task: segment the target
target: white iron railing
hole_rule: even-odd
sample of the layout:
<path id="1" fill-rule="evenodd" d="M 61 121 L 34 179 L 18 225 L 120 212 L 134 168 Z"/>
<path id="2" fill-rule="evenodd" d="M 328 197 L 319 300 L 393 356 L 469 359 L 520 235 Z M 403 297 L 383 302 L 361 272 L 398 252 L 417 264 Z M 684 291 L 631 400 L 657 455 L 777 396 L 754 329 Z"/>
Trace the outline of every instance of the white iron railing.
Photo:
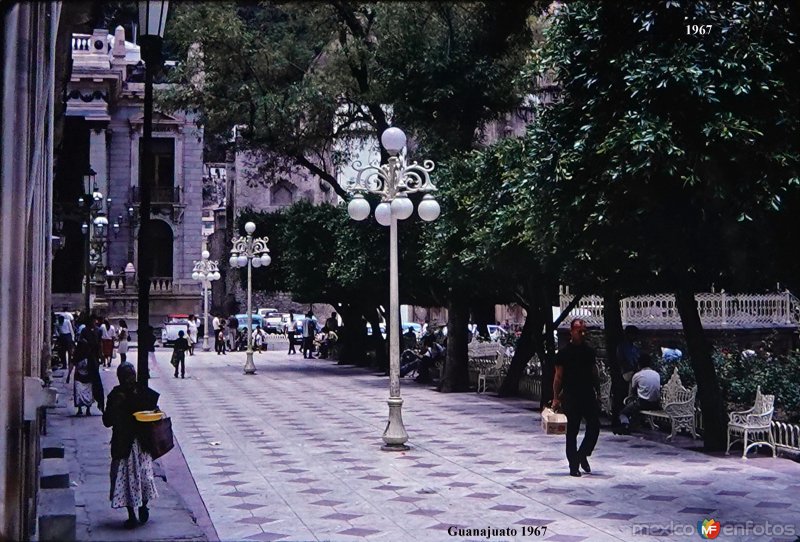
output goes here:
<path id="1" fill-rule="evenodd" d="M 772 434 L 777 447 L 796 451 L 800 451 L 800 425 L 789 424 L 781 422 L 773 421 L 772 424 Z"/>
<path id="2" fill-rule="evenodd" d="M 704 327 L 797 327 L 800 323 L 800 301 L 787 290 L 783 292 L 760 294 L 729 294 L 723 291 L 719 293 L 699 293 L 695 295 L 699 314 Z M 674 294 L 655 294 L 629 297 L 620 300 L 620 308 L 623 325 L 634 325 L 646 327 L 681 328 L 681 321 L 677 309 Z M 586 295 L 581 298 L 576 306 L 562 322 L 561 327 L 566 327 L 573 318 L 582 318 L 591 326 L 603 327 L 603 297 L 596 295 Z M 560 307 L 562 311 L 567 307 L 574 297 L 567 288 L 560 291 Z"/>

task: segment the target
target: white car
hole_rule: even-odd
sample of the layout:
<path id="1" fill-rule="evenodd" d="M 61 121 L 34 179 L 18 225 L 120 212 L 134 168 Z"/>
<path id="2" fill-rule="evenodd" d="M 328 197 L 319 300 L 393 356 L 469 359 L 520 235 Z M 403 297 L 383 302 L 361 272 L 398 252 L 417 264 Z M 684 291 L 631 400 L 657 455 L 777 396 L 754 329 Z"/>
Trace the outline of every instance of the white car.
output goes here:
<path id="1" fill-rule="evenodd" d="M 188 337 L 188 314 L 169 314 L 162 329 L 161 339 L 162 347 L 172 343 L 178 339 L 178 331 L 184 331 L 184 337 Z"/>
<path id="2" fill-rule="evenodd" d="M 278 308 L 260 308 L 257 310 L 257 314 L 263 318 L 264 318 L 270 313 L 274 313 L 278 312 Z"/>

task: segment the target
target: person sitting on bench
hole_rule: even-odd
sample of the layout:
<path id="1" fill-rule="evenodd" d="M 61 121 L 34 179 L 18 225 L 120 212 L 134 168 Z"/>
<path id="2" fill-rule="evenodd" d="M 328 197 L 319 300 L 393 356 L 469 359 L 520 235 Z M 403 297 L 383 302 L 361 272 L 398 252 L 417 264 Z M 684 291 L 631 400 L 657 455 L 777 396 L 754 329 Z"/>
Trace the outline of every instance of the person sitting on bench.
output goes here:
<path id="1" fill-rule="evenodd" d="M 642 410 L 660 410 L 660 403 L 661 382 L 659 373 L 652 369 L 652 360 L 648 354 L 642 353 L 638 359 L 639 370 L 633 376 L 631 382 L 631 394 L 620 414 L 620 420 L 622 424 L 621 430 L 622 434 L 630 434 L 630 420 Z"/>

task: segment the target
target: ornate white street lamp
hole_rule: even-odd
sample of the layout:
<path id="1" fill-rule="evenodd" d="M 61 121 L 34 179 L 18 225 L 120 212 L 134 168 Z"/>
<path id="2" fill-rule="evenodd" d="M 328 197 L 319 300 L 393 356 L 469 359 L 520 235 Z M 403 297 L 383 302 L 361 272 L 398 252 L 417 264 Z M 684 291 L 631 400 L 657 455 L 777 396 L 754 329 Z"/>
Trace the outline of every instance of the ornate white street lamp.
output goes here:
<path id="1" fill-rule="evenodd" d="M 418 206 L 418 215 L 425 221 L 433 221 L 439 216 L 440 210 L 439 204 L 429 192 L 437 191 L 429 176 L 434 167 L 433 160 L 424 160 L 422 166 L 415 161 L 409 165 L 400 154 L 406 145 L 406 136 L 400 128 L 392 127 L 383 132 L 380 141 L 390 156 L 386 164 L 372 164 L 365 167 L 358 160 L 352 165 L 358 174 L 346 187 L 354 195 L 348 206 L 348 214 L 355 220 L 364 220 L 369 216 L 370 207 L 363 193 L 380 194 L 382 202 L 375 209 L 375 218 L 379 224 L 390 227 L 390 301 L 389 322 L 390 352 L 389 421 L 382 437 L 384 442 L 383 451 L 403 451 L 410 448 L 405 444 L 409 438 L 402 420 L 402 399 L 400 393 L 399 344 L 400 340 L 398 273 L 397 221 L 409 218 L 413 213 L 413 204 L 407 194 L 419 192 L 426 192 Z"/>
<path id="2" fill-rule="evenodd" d="M 204 328 L 203 351 L 209 351 L 210 349 L 208 338 L 209 334 L 208 321 L 208 292 L 212 281 L 219 280 L 221 275 L 219 274 L 218 262 L 209 260 L 210 254 L 207 250 L 203 250 L 201 255 L 203 259 L 195 262 L 192 275 L 192 280 L 200 281 L 203 290 L 204 308 Z"/>
<path id="3" fill-rule="evenodd" d="M 252 221 L 245 224 L 246 237 L 237 237 L 232 240 L 233 246 L 229 263 L 232 268 L 240 268 L 247 267 L 247 340 L 246 363 L 244 369 L 244 374 L 255 374 L 256 370 L 253 359 L 252 336 L 252 267 L 270 266 L 271 260 L 267 244 L 269 240 L 268 237 L 252 238 L 256 227 Z"/>

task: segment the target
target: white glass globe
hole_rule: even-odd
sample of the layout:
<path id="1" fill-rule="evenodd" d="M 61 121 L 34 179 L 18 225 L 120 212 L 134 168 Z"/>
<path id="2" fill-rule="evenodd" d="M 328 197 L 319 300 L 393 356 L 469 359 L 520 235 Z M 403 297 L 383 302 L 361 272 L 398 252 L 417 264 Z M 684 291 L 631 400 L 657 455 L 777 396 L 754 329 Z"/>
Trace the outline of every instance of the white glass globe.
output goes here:
<path id="1" fill-rule="evenodd" d="M 412 203 L 406 194 L 399 194 L 391 203 L 391 211 L 393 216 L 399 220 L 404 220 L 410 217 L 413 213 L 413 205 Z"/>
<path id="2" fill-rule="evenodd" d="M 200 274 L 197 272 L 193 272 L 192 275 L 192 279 L 195 280 L 200 280 Z"/>
<path id="3" fill-rule="evenodd" d="M 234 268 L 238 267 L 238 259 L 236 255 L 232 255 L 229 260 L 229 263 L 230 267 Z"/>
<path id="4" fill-rule="evenodd" d="M 206 250 L 205 250 L 201 252 L 202 259 L 207 260 L 210 256 L 210 252 Z"/>
<path id="5" fill-rule="evenodd" d="M 245 255 L 241 255 L 237 257 L 237 266 L 240 267 L 246 267 L 247 265 L 248 259 Z"/>
<path id="6" fill-rule="evenodd" d="M 391 204 L 387 202 L 382 202 L 376 207 L 375 212 L 375 216 L 376 220 L 380 225 L 385 226 L 390 226 L 391 222 Z"/>
<path id="7" fill-rule="evenodd" d="M 269 266 L 271 263 L 271 258 L 268 253 L 267 255 L 266 253 L 261 256 L 260 261 L 262 266 Z"/>
<path id="8" fill-rule="evenodd" d="M 251 234 L 255 232 L 256 227 L 254 223 L 252 222 L 247 222 L 245 225 L 245 229 L 246 233 Z"/>
<path id="9" fill-rule="evenodd" d="M 441 209 L 438 203 L 431 194 L 426 194 L 423 198 L 418 207 L 418 213 L 421 219 L 429 222 L 435 220 L 440 214 Z"/>
<path id="10" fill-rule="evenodd" d="M 354 220 L 361 221 L 367 218 L 370 212 L 370 206 L 369 204 L 362 194 L 355 194 L 348 204 L 348 215 Z"/>
<path id="11" fill-rule="evenodd" d="M 94 220 L 93 222 L 95 226 L 102 227 L 108 225 L 108 221 L 106 217 L 104 216 L 97 216 Z"/>
<path id="12" fill-rule="evenodd" d="M 219 280 L 221 277 L 220 273 L 215 271 L 212 274 L 209 278 L 211 279 L 209 280 Z"/>
<path id="13" fill-rule="evenodd" d="M 261 267 L 261 259 L 258 257 L 252 259 L 252 264 L 253 268 L 257 268 Z"/>
<path id="14" fill-rule="evenodd" d="M 395 155 L 399 153 L 405 147 L 407 139 L 406 136 L 402 130 L 396 127 L 391 127 L 385 130 L 381 136 L 381 142 L 383 146 L 390 154 Z"/>

